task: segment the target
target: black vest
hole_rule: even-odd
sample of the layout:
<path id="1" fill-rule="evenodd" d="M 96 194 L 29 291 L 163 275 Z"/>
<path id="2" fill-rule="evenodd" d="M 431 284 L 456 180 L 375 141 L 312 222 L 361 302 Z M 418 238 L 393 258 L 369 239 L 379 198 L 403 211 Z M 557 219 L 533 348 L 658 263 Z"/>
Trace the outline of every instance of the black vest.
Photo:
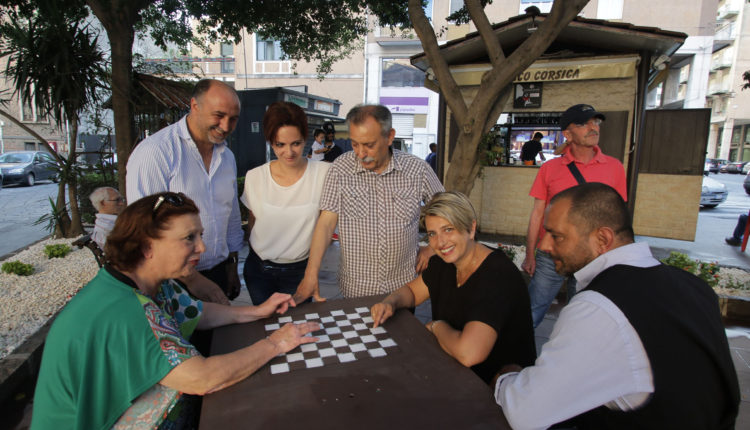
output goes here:
<path id="1" fill-rule="evenodd" d="M 653 375 L 654 392 L 643 406 L 633 411 L 613 411 L 601 406 L 574 419 L 580 429 L 733 429 L 739 406 L 739 387 L 719 309 L 717 297 L 711 288 L 702 280 L 680 269 L 663 265 L 647 268 L 617 265 L 600 273 L 585 289 L 599 292 L 613 302 L 623 313 L 638 334 L 647 354 Z"/>

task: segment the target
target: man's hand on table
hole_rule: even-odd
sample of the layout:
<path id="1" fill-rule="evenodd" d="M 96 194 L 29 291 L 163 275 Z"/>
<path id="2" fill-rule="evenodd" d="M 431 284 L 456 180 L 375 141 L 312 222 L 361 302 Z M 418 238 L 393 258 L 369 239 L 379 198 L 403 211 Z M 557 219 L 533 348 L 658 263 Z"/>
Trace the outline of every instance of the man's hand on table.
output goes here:
<path id="1" fill-rule="evenodd" d="M 308 299 L 308 298 L 312 296 L 315 302 L 323 302 L 327 300 L 321 296 L 320 296 L 318 279 L 317 276 L 313 277 L 305 276 L 298 286 L 296 291 L 294 295 L 294 301 L 297 303 L 301 303 Z"/>
<path id="2" fill-rule="evenodd" d="M 381 302 L 372 306 L 370 310 L 373 321 L 373 328 L 377 327 L 383 324 L 386 320 L 392 316 L 394 312 L 394 307 L 390 304 L 385 302 Z"/>
<path id="3" fill-rule="evenodd" d="M 503 375 L 507 373 L 517 373 L 522 371 L 522 366 L 515 364 L 508 364 L 503 366 L 499 372 L 493 377 L 491 387 L 495 387 L 499 378 Z"/>

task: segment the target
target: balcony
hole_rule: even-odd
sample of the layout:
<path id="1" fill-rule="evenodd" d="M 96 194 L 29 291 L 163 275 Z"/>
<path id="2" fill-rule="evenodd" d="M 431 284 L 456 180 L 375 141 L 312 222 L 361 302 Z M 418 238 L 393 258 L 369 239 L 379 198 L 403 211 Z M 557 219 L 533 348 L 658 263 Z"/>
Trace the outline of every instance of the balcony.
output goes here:
<path id="1" fill-rule="evenodd" d="M 733 1 L 729 1 L 717 10 L 717 19 L 724 20 L 736 17 L 739 13 L 739 6 L 734 3 Z"/>

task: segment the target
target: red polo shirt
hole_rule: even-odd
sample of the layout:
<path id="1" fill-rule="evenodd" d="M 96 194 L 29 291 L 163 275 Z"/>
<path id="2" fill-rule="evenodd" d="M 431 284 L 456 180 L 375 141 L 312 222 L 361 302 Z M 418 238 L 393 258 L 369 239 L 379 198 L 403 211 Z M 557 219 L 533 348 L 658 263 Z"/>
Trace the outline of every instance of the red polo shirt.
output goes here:
<path id="1" fill-rule="evenodd" d="M 538 199 L 545 200 L 545 208 L 549 203 L 552 197 L 565 189 L 578 185 L 577 181 L 568 168 L 568 163 L 575 162 L 577 167 L 587 182 L 597 182 L 606 184 L 612 187 L 627 201 L 626 180 L 624 168 L 621 162 L 613 157 L 603 154 L 598 146 L 594 147 L 595 157 L 587 163 L 583 163 L 574 159 L 570 152 L 570 147 L 566 148 L 562 156 L 546 162 L 541 166 L 530 191 L 529 195 Z M 538 241 L 543 237 L 544 232 L 543 225 L 539 232 Z"/>

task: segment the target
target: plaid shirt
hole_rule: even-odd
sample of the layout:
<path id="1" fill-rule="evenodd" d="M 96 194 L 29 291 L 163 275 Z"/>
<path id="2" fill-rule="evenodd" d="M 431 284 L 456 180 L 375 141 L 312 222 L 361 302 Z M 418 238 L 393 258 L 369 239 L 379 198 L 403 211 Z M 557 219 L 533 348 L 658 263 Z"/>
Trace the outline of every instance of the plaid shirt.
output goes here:
<path id="1" fill-rule="evenodd" d="M 358 297 L 392 292 L 416 277 L 415 267 L 418 248 L 418 232 L 421 203 L 429 201 L 435 193 L 445 190 L 433 171 L 425 161 L 397 150 L 393 150 L 393 156 L 384 171 L 380 174 L 364 169 L 352 150 L 335 159 L 326 177 L 320 204 L 320 209 L 337 213 L 338 217 L 341 254 L 339 273 L 339 287 L 346 297 Z"/>

